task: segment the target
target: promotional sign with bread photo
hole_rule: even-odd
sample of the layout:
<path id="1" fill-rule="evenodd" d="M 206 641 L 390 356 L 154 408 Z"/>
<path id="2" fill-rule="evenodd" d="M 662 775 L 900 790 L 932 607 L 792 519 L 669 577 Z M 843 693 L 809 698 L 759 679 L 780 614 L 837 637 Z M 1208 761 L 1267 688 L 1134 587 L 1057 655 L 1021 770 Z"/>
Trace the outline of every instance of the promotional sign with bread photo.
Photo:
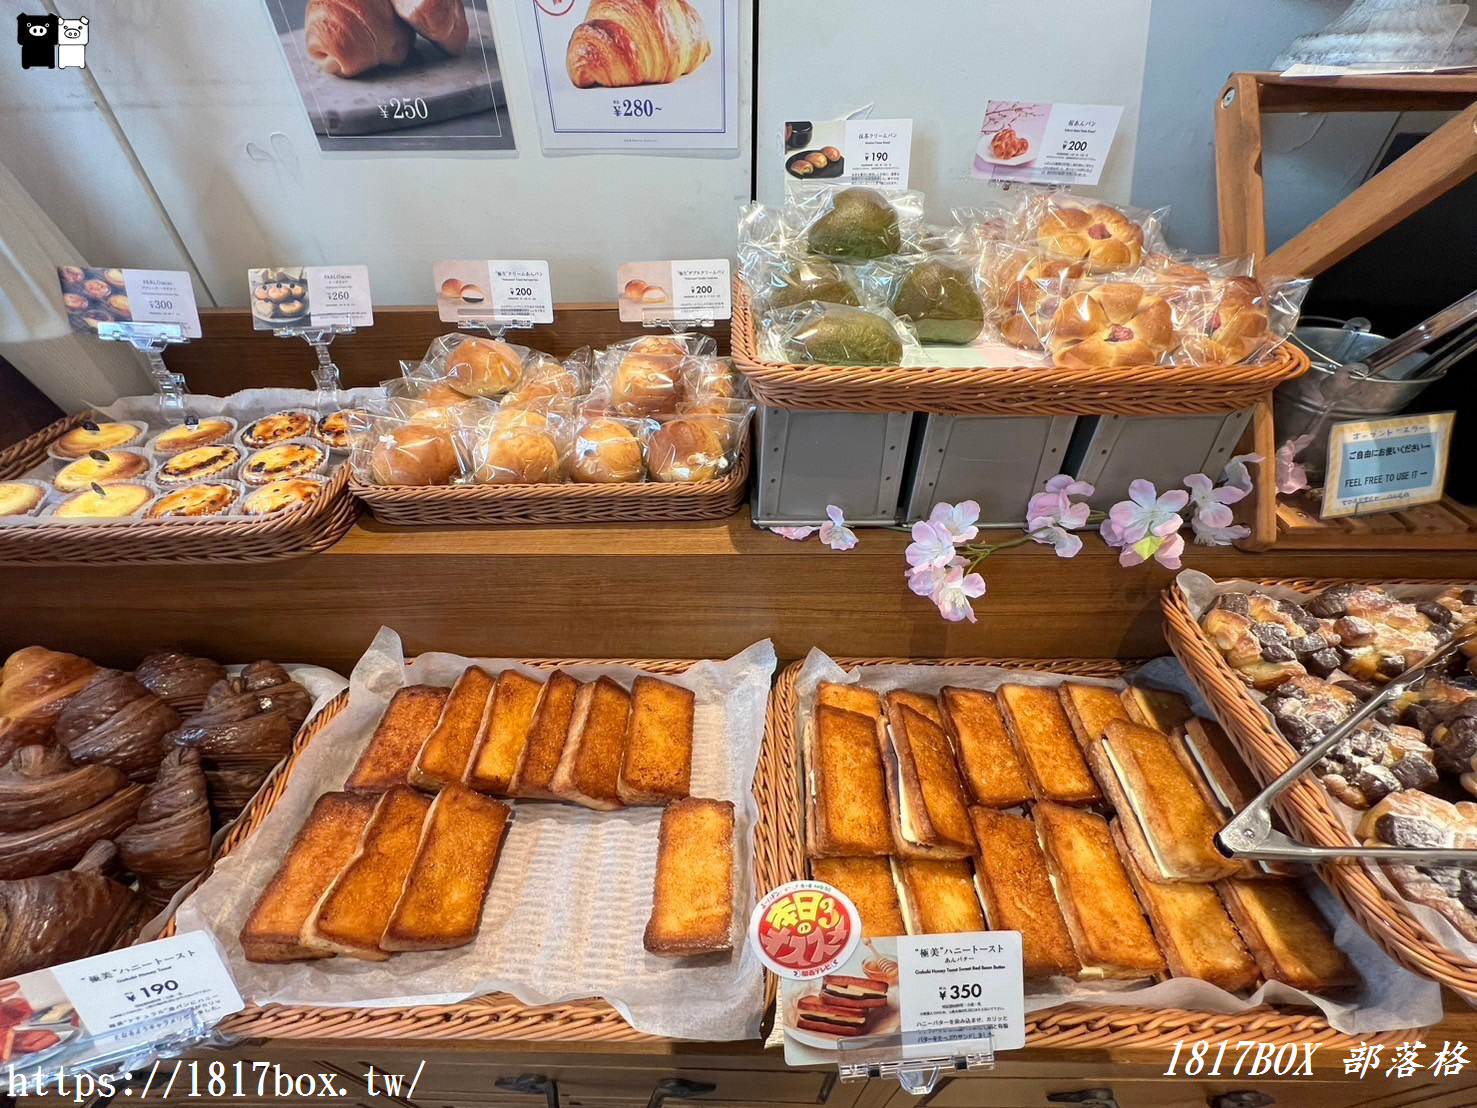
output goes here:
<path id="1" fill-rule="evenodd" d="M 265 0 L 270 15 L 322 150 L 513 150 L 516 146 L 509 121 L 491 15 L 486 0 Z"/>

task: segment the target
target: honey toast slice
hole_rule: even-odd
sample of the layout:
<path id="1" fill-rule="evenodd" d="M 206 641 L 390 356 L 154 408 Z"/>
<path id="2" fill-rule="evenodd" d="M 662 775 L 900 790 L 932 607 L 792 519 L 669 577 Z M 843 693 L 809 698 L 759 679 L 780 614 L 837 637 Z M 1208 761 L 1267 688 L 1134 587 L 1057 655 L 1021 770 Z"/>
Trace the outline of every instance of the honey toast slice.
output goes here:
<path id="1" fill-rule="evenodd" d="M 1188 702 L 1184 697 L 1175 692 L 1141 686 L 1131 686 L 1123 690 L 1121 698 L 1130 720 L 1172 736 L 1194 717 Z"/>
<path id="2" fill-rule="evenodd" d="M 893 863 L 910 934 L 943 934 L 982 931 L 986 928 L 969 861 L 902 858 L 894 858 Z"/>
<path id="3" fill-rule="evenodd" d="M 1356 985 L 1359 978 L 1342 950 L 1335 945 L 1331 927 L 1295 880 L 1231 880 L 1217 884 L 1226 906 L 1265 979 L 1280 981 L 1311 993 L 1322 993 Z"/>
<path id="4" fill-rule="evenodd" d="M 410 772 L 410 782 L 419 787 L 434 790 L 451 783 L 460 783 L 467 770 L 489 706 L 496 678 L 479 666 L 469 666 L 455 681 L 438 720 L 416 758 Z"/>
<path id="5" fill-rule="evenodd" d="M 907 845 L 949 850 L 965 857 L 974 852 L 975 844 L 962 783 L 959 777 L 952 747 L 943 728 L 904 703 L 888 699 L 889 729 L 898 776 L 898 828 Z"/>
<path id="6" fill-rule="evenodd" d="M 382 794 L 358 844 L 357 851 L 319 900 L 303 927 L 302 942 L 308 947 L 367 960 L 387 960 L 388 954 L 379 944 L 402 892 L 417 849 L 432 799 L 408 786 L 397 786 Z"/>
<path id="7" fill-rule="evenodd" d="M 412 766 L 440 716 L 450 691 L 443 686 L 413 685 L 398 689 L 391 699 L 374 732 L 343 787 L 350 792 L 381 793 L 398 784 L 407 784 Z"/>
<path id="8" fill-rule="evenodd" d="M 1090 771 L 1055 689 L 1048 687 L 1007 684 L 1000 686 L 997 692 L 1010 735 L 1037 798 L 1075 805 L 1089 805 L 1102 800 L 1101 792 Z"/>
<path id="9" fill-rule="evenodd" d="M 1130 979 L 1165 973 L 1165 964 L 1113 841 L 1107 821 L 1095 813 L 1044 800 L 1033 807 L 1033 817 L 1067 926 L 1083 968 L 1078 977 Z"/>
<path id="10" fill-rule="evenodd" d="M 1050 874 L 1033 825 L 1028 818 L 977 806 L 970 811 L 978 844 L 975 866 L 976 884 L 990 930 L 1018 930 L 1021 934 L 1024 978 L 1035 980 L 1056 976 L 1075 976 L 1082 968 L 1051 883 Z"/>
<path id="11" fill-rule="evenodd" d="M 505 670 L 498 675 L 489 706 L 464 777 L 464 783 L 475 790 L 497 796 L 508 796 L 530 735 L 534 714 L 544 687 L 542 683 L 516 670 Z"/>
<path id="12" fill-rule="evenodd" d="M 1184 748 L 1206 782 L 1216 801 L 1228 815 L 1241 811 L 1263 790 L 1223 729 L 1216 722 L 1196 717 L 1185 725 L 1183 740 Z"/>
<path id="13" fill-rule="evenodd" d="M 1154 882 L 1142 869 L 1123 835 L 1121 819 L 1111 830 L 1136 893 L 1147 912 L 1153 933 L 1160 945 L 1172 976 L 1199 978 L 1235 994 L 1253 991 L 1259 980 L 1259 971 L 1213 886 L 1195 882 Z"/>
<path id="14" fill-rule="evenodd" d="M 973 803 L 993 808 L 1013 807 L 1032 799 L 1032 793 L 1022 764 L 1010 740 L 994 694 L 984 690 L 958 687 L 946 687 L 940 690 L 940 700 L 946 727 L 952 740 L 961 777 Z"/>
<path id="15" fill-rule="evenodd" d="M 921 715 L 941 728 L 944 723 L 943 715 L 938 701 L 935 697 L 905 689 L 894 689 L 885 694 L 884 701 L 886 714 L 890 720 L 905 707 Z"/>
<path id="16" fill-rule="evenodd" d="M 813 857 L 885 856 L 891 853 L 893 842 L 879 732 L 880 720 L 826 705 L 816 705 L 805 756 L 811 801 L 808 806 L 810 850 Z"/>
<path id="17" fill-rule="evenodd" d="M 854 684 L 820 681 L 816 687 L 815 703 L 849 711 L 875 719 L 883 718 L 882 698 L 876 691 Z"/>
<path id="18" fill-rule="evenodd" d="M 245 956 L 250 962 L 271 963 L 331 957 L 332 951 L 305 946 L 301 940 L 302 929 L 327 888 L 348 863 L 377 804 L 376 796 L 329 792 L 320 796 L 299 830 L 276 873 L 259 898 L 243 926 L 240 939 Z"/>
<path id="19" fill-rule="evenodd" d="M 887 857 L 859 857 L 855 858 L 816 858 L 811 863 L 811 874 L 814 879 L 833 886 L 847 896 L 857 908 L 861 921 L 863 938 L 890 937 L 908 934 L 890 862 Z"/>
<path id="20" fill-rule="evenodd" d="M 509 795 L 525 798 L 557 799 L 551 791 L 553 777 L 558 768 L 569 734 L 569 727 L 580 682 L 562 670 L 554 670 L 542 688 L 534 713 L 528 736 Z"/>
<path id="21" fill-rule="evenodd" d="M 732 802 L 701 798 L 683 798 L 668 804 L 663 812 L 659 834 L 652 911 L 642 941 L 647 952 L 663 956 L 685 956 L 731 950 L 734 908 L 735 811 Z"/>
<path id="22" fill-rule="evenodd" d="M 1057 693 L 1080 745 L 1085 749 L 1104 734 L 1107 724 L 1115 720 L 1126 720 L 1130 718 L 1116 689 L 1077 682 L 1067 682 L 1057 687 Z"/>
<path id="23" fill-rule="evenodd" d="M 1092 745 L 1089 756 L 1122 821 L 1124 836 L 1142 871 L 1152 880 L 1210 882 L 1239 874 L 1244 867 L 1221 853 L 1213 842 L 1224 821 L 1207 802 L 1205 785 L 1197 781 L 1166 735 L 1135 723 L 1121 720 L 1108 723 L 1104 737 Z"/>
<path id="24" fill-rule="evenodd" d="M 426 817 L 403 890 L 391 914 L 379 944 L 385 951 L 438 950 L 466 945 L 477 937 L 486 896 L 497 864 L 511 810 L 510 806 L 455 783 L 444 787 L 435 798 Z"/>
<path id="25" fill-rule="evenodd" d="M 635 678 L 632 685 L 628 725 L 617 788 L 618 798 L 627 805 L 659 805 L 685 797 L 690 793 L 694 731 L 695 697 L 692 691 L 667 681 L 642 675 Z"/>
<path id="26" fill-rule="evenodd" d="M 602 676 L 594 682 L 582 686 L 575 699 L 567 741 L 550 788 L 555 797 L 597 810 L 614 810 L 623 806 L 618 793 L 618 782 L 624 750 L 630 707 L 630 694 L 610 678 Z"/>

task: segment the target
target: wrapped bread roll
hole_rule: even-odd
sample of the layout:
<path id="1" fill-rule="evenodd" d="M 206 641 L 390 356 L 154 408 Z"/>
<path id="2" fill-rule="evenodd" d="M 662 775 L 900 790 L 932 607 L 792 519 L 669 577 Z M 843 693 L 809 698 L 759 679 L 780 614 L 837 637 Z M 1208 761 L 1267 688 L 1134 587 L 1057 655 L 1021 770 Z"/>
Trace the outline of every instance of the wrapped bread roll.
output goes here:
<path id="1" fill-rule="evenodd" d="M 631 416 L 648 416 L 673 412 L 682 393 L 683 357 L 667 354 L 630 353 L 621 359 L 611 379 L 610 388 L 610 404 L 615 411 Z"/>
<path id="2" fill-rule="evenodd" d="M 665 482 L 697 482 L 717 479 L 726 468 L 725 438 L 721 424 L 713 418 L 684 416 L 666 421 L 649 437 L 647 453 L 649 473 L 653 480 Z"/>
<path id="3" fill-rule="evenodd" d="M 609 418 L 595 418 L 583 424 L 576 433 L 571 461 L 571 475 L 575 481 L 587 483 L 621 483 L 641 481 L 646 473 L 641 442 L 633 429 L 623 422 Z"/>
<path id="4" fill-rule="evenodd" d="M 538 484 L 555 483 L 560 480 L 560 453 L 552 435 L 544 430 L 529 426 L 521 426 L 503 430 L 495 430 L 480 444 L 476 453 L 475 479 L 482 484 Z"/>
<path id="5" fill-rule="evenodd" d="M 1070 368 L 1092 368 L 1159 364 L 1179 343 L 1174 315 L 1167 300 L 1156 289 L 1129 282 L 1107 282 L 1072 294 L 1063 301 L 1052 317 L 1046 343 L 1057 365 Z"/>
<path id="6" fill-rule="evenodd" d="M 429 424 L 408 423 L 397 427 L 386 428 L 376 439 L 370 453 L 369 472 L 374 483 L 384 485 L 434 486 L 451 484 L 461 470 L 450 429 Z"/>
<path id="7" fill-rule="evenodd" d="M 523 358 L 513 346 L 497 340 L 467 337 L 447 355 L 445 366 L 447 381 L 456 390 L 466 396 L 499 397 L 518 384 L 522 376 Z"/>

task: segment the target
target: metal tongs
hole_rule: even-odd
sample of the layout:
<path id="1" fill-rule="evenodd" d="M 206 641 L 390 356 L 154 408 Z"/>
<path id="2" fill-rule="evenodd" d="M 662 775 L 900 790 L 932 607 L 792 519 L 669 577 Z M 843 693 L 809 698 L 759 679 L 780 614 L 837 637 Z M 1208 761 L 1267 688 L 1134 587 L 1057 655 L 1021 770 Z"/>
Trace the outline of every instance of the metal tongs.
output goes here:
<path id="1" fill-rule="evenodd" d="M 1378 846 L 1327 847 L 1304 845 L 1272 827 L 1271 808 L 1273 800 L 1297 780 L 1339 742 L 1372 717 L 1385 704 L 1397 698 L 1434 671 L 1440 670 L 1469 641 L 1477 637 L 1477 619 L 1458 628 L 1451 639 L 1384 686 L 1379 693 L 1363 704 L 1347 721 L 1324 736 L 1222 828 L 1215 838 L 1216 846 L 1229 857 L 1269 861 L 1316 863 L 1349 859 L 1371 859 L 1411 865 L 1477 864 L 1477 848 L 1441 848 Z"/>

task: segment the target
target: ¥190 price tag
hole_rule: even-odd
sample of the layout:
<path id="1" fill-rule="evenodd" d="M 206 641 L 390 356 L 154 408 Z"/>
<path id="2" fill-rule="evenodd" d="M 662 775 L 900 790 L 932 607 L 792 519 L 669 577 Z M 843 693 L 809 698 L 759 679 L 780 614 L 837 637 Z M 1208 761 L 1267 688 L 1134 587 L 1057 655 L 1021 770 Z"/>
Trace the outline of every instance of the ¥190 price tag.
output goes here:
<path id="1" fill-rule="evenodd" d="M 845 176 L 850 183 L 894 188 L 907 188 L 910 162 L 912 119 L 877 120 L 865 119 L 845 120 Z"/>
<path id="2" fill-rule="evenodd" d="M 990 1035 L 995 1050 L 1018 1049 L 1024 1045 L 1024 1018 L 1021 940 L 1019 931 L 1002 931 L 904 937 L 896 939 L 899 971 L 899 1004 L 903 1029 L 923 1034 L 975 1030 Z"/>
<path id="3" fill-rule="evenodd" d="M 494 260 L 489 263 L 491 274 L 490 289 L 494 318 L 497 322 L 536 323 L 552 323 L 554 318 L 549 265 L 547 261 L 539 260 L 510 261 L 506 260 Z"/>

